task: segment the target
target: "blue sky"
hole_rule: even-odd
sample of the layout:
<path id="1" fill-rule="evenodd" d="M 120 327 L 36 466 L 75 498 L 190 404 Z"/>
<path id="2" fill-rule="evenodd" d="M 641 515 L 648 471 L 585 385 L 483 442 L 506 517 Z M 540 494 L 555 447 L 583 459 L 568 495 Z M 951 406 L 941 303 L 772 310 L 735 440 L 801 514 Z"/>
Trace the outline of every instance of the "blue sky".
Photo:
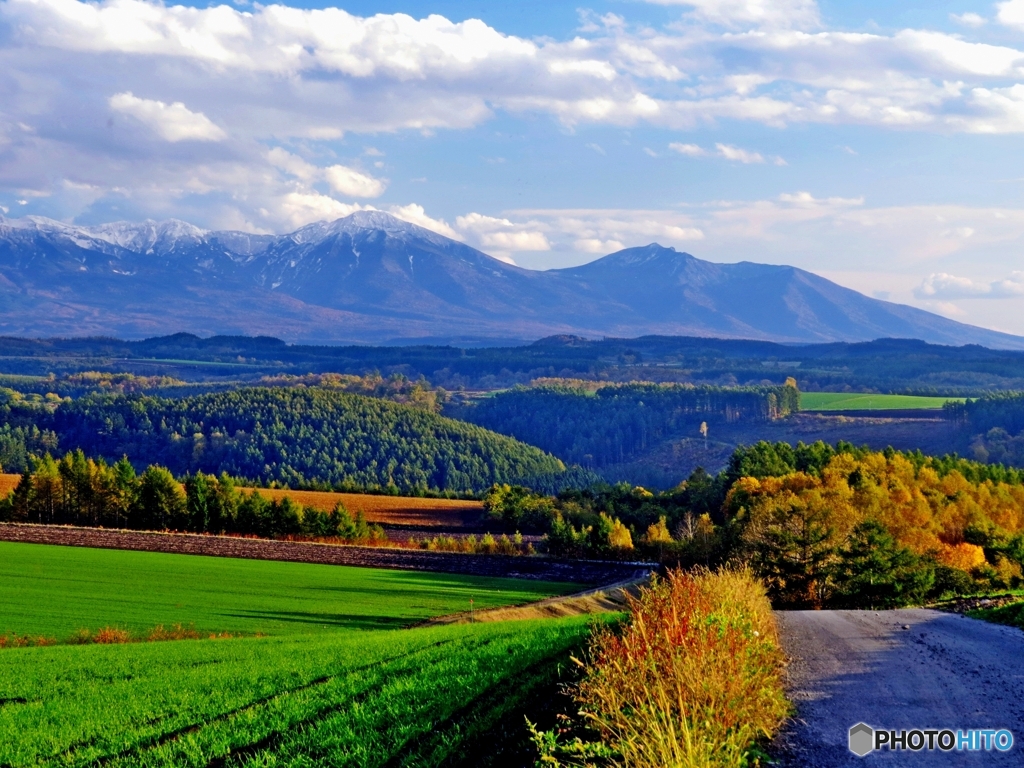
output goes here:
<path id="1" fill-rule="evenodd" d="M 1024 334 L 1024 2 L 844 2 L 804 0 L 734 0 L 482 3 L 456 0 L 288 4 L 284 6 L 151 3 L 140 0 L 0 0 L 0 212 L 9 217 L 39 215 L 88 225 L 124 219 L 181 218 L 205 227 L 281 232 L 367 207 L 386 210 L 528 268 L 542 269 L 579 264 L 623 247 L 659 242 L 710 260 L 791 263 L 880 298 L 909 303 L 967 322 Z"/>

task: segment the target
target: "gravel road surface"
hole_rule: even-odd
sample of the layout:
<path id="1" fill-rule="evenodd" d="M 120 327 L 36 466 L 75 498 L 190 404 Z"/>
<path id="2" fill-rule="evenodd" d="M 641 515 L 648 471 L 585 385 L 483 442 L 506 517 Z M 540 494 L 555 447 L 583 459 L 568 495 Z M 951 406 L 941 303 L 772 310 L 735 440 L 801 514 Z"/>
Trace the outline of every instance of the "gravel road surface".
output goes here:
<path id="1" fill-rule="evenodd" d="M 772 744 L 782 766 L 797 768 L 831 768 L 850 765 L 925 766 L 1024 766 L 1024 631 L 929 609 L 889 611 L 798 611 L 777 613 L 784 648 L 792 660 L 788 670 L 789 696 L 798 709 L 795 717 Z M 879 729 L 935 728 L 939 729 L 1004 728 L 1012 730 L 1016 743 L 1008 752 L 874 751 L 860 759 L 847 748 L 848 729 L 860 721 Z"/>

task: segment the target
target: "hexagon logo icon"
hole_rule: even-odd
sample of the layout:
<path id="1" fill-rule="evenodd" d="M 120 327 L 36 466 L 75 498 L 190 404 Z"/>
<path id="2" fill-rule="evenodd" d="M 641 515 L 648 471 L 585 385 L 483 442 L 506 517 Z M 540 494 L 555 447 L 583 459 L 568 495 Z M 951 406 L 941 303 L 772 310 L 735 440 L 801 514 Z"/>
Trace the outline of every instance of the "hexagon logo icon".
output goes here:
<path id="1" fill-rule="evenodd" d="M 862 757 L 873 751 L 873 729 L 865 723 L 861 722 L 849 728 L 849 737 L 848 744 L 849 750 L 859 757 Z"/>

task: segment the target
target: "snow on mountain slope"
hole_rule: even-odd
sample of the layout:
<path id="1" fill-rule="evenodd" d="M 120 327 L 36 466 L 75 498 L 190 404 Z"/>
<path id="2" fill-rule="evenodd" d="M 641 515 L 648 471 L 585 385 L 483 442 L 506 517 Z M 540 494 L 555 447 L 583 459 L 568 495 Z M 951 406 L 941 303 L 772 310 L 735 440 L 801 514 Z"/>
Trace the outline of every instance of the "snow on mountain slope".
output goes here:
<path id="1" fill-rule="evenodd" d="M 159 332 L 272 334 L 292 340 L 378 342 L 393 338 L 472 336 L 495 339 L 540 337 L 563 332 L 587 336 L 696 335 L 795 342 L 860 341 L 884 337 L 917 338 L 935 343 L 1024 348 L 1023 338 L 969 326 L 918 309 L 873 299 L 797 268 L 753 263 L 715 264 L 656 244 L 624 250 L 579 267 L 541 272 L 511 266 L 467 245 L 379 211 L 360 211 L 337 221 L 312 224 L 284 236 L 207 231 L 181 221 L 120 223 L 85 228 L 36 217 L 0 220 L 0 333 L 30 335 L 116 334 L 136 337 Z"/>

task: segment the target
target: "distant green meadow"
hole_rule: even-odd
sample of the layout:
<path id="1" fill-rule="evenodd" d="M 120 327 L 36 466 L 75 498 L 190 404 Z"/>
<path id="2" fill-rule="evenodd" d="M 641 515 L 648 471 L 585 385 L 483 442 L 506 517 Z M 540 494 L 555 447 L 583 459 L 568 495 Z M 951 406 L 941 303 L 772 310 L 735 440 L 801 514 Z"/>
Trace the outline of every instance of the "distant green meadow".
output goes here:
<path id="1" fill-rule="evenodd" d="M 477 608 L 520 603 L 579 589 L 566 584 L 151 553 L 0 543 L 0 632 L 67 638 L 77 630 L 113 626 L 142 632 L 159 624 L 188 623 L 203 631 L 241 633 L 246 637 L 105 645 L 67 645 L 0 649 L 0 766 L 413 766 L 502 764 L 504 750 L 525 740 L 524 717 L 551 696 L 589 635 L 591 618 L 465 624 L 396 629 L 432 616 Z"/>
<path id="2" fill-rule="evenodd" d="M 964 402 L 964 398 L 874 394 L 818 392 L 802 392 L 800 396 L 801 410 L 820 411 L 924 409 L 940 409 L 946 401 Z"/>

